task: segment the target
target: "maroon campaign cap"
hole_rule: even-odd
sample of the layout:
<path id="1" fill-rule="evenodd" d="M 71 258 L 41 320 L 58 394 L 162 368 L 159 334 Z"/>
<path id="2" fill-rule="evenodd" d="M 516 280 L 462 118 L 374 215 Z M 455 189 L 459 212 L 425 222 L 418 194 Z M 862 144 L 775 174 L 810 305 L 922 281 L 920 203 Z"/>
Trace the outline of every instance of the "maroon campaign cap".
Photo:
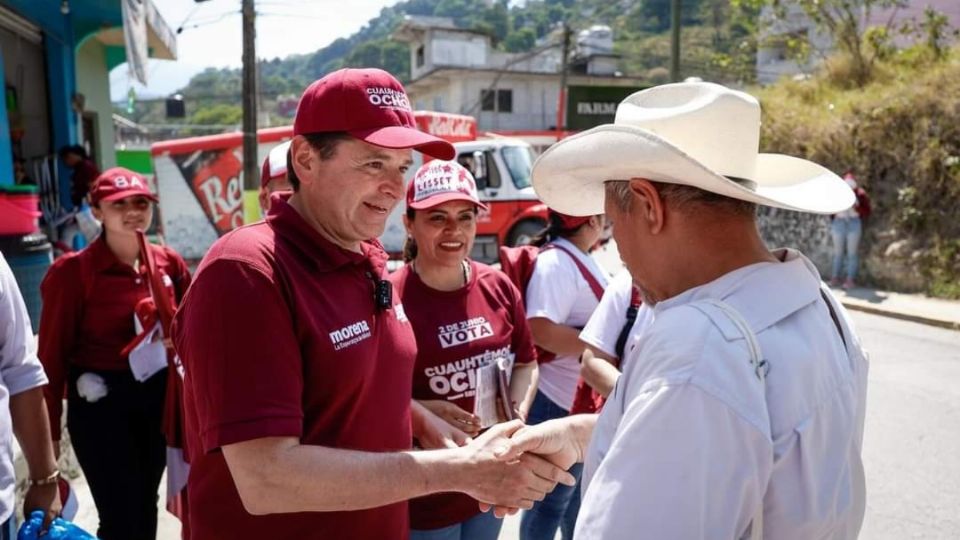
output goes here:
<path id="1" fill-rule="evenodd" d="M 454 200 L 461 200 L 470 202 L 483 209 L 487 209 L 486 205 L 480 201 L 475 181 L 471 173 L 465 168 L 456 162 L 434 160 L 420 167 L 408 185 L 406 200 L 408 208 L 419 210 L 430 208 Z"/>
<path id="2" fill-rule="evenodd" d="M 455 150 L 449 142 L 417 129 L 409 99 L 401 83 L 389 73 L 379 69 L 355 69 L 345 68 L 329 74 L 311 84 L 304 92 L 299 103 L 294 124 L 294 135 L 329 132 L 346 132 L 356 138 L 377 146 L 394 149 L 412 148 L 437 159 L 450 160 L 455 156 Z"/>
<path id="3" fill-rule="evenodd" d="M 558 219 L 564 230 L 574 230 L 587 223 L 591 216 L 573 216 L 561 213 L 551 209 L 549 211 L 550 217 Z"/>
<path id="4" fill-rule="evenodd" d="M 103 172 L 96 180 L 90 190 L 90 199 L 92 206 L 102 202 L 108 202 L 134 196 L 143 196 L 157 203 L 157 197 L 150 191 L 147 179 L 143 175 L 121 167 L 114 167 Z"/>

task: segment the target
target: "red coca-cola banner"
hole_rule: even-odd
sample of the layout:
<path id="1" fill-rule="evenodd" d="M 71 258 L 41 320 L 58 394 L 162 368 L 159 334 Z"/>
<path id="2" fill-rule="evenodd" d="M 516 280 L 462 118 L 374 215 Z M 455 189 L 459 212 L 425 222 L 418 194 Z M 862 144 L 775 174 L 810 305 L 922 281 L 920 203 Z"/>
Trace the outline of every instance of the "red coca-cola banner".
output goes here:
<path id="1" fill-rule="evenodd" d="M 416 111 L 415 116 L 417 127 L 421 130 L 451 142 L 472 141 L 477 139 L 477 128 L 476 119 L 470 116 L 448 113 L 443 113 L 424 111 Z"/>
<path id="2" fill-rule="evenodd" d="M 193 152 L 186 160 L 174 158 L 191 188 L 194 195 L 200 203 L 209 219 L 221 236 L 233 229 L 243 225 L 242 194 L 241 174 L 243 166 L 236 154 L 241 150 L 237 147 L 220 150 L 209 150 Z"/>

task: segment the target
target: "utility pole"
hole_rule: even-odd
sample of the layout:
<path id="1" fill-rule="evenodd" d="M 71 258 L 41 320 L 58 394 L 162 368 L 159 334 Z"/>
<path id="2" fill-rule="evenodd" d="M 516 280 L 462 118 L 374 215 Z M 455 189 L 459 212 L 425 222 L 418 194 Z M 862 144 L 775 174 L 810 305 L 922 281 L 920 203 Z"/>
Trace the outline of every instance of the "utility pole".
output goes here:
<path id="1" fill-rule="evenodd" d="M 670 74 L 672 82 L 679 82 L 680 78 L 680 38 L 681 16 L 681 0 L 671 0 L 671 61 Z"/>
<path id="2" fill-rule="evenodd" d="M 256 205 L 249 204 L 256 201 L 256 197 L 249 196 L 250 191 L 255 192 L 259 189 L 259 173 L 257 145 L 257 97 L 258 93 L 255 42 L 256 37 L 254 0 L 242 0 L 242 22 L 243 34 L 242 73 L 243 137 L 243 168 L 244 212 L 245 222 L 250 222 L 249 216 L 256 216 Z"/>
<path id="3" fill-rule="evenodd" d="M 560 140 L 565 129 L 565 121 L 564 123 L 567 95 L 567 83 L 571 34 L 572 32 L 565 18 L 562 25 L 563 34 L 563 38 L 562 57 L 560 85 L 558 99 L 556 125 L 556 136 L 558 142 Z"/>

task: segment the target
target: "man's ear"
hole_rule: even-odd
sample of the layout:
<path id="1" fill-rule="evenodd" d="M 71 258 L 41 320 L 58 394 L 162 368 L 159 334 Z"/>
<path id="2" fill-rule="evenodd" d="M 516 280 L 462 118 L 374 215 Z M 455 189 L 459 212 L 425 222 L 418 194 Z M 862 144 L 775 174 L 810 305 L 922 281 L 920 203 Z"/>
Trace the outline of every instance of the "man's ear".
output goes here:
<path id="1" fill-rule="evenodd" d="M 93 215 L 96 220 L 103 222 L 103 213 L 98 203 L 97 205 L 91 205 L 90 208 Z"/>
<path id="2" fill-rule="evenodd" d="M 293 168 L 301 184 L 308 182 L 312 179 L 311 173 L 315 163 L 313 157 L 314 153 L 310 144 L 304 136 L 298 135 L 292 139 L 290 149 L 290 162 L 288 166 Z"/>
<path id="3" fill-rule="evenodd" d="M 659 193 L 651 182 L 645 179 L 632 179 L 630 182 L 630 188 L 634 198 L 632 212 L 640 219 L 646 221 L 649 230 L 651 234 L 659 234 L 665 225 L 665 207 L 664 202 Z"/>

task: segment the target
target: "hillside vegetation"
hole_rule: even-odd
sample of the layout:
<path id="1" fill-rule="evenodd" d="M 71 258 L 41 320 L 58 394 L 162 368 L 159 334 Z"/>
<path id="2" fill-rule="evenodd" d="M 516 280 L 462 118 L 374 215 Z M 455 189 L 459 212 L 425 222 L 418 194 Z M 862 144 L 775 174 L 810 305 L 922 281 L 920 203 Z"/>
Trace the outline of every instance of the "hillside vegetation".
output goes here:
<path id="1" fill-rule="evenodd" d="M 873 214 L 866 224 L 861 255 L 866 279 L 878 286 L 895 290 L 920 291 L 939 297 L 960 298 L 960 99 L 960 48 L 953 49 L 943 58 L 935 58 L 928 49 L 919 46 L 901 51 L 878 65 L 873 81 L 862 88 L 848 88 L 843 68 L 844 58 L 832 58 L 832 68 L 808 80 L 788 81 L 755 91 L 764 107 L 761 147 L 767 151 L 804 156 L 839 172 L 852 170 L 873 199 Z"/>
<path id="2" fill-rule="evenodd" d="M 512 5 L 506 0 L 405 0 L 385 8 L 365 26 L 351 36 L 340 38 L 312 53 L 260 60 L 259 67 L 261 109 L 269 113 L 269 125 L 289 123 L 289 112 L 278 112 L 277 102 L 283 99 L 295 99 L 310 82 L 342 67 L 377 67 L 387 70 L 405 81 L 409 79 L 410 46 L 391 40 L 391 34 L 405 15 L 449 17 L 460 27 L 481 31 L 489 35 L 495 47 L 506 52 L 524 52 L 545 44 L 559 45 L 561 39 L 560 24 L 566 20 L 574 32 L 599 24 L 612 26 L 615 37 L 615 51 L 622 55 L 620 71 L 660 84 L 668 79 L 670 0 L 530 0 Z M 757 8 L 750 1 L 708 0 L 682 0 L 683 48 L 682 74 L 745 84 L 752 81 L 755 49 L 754 30 Z M 180 92 L 186 101 L 187 119 L 165 119 L 163 101 L 137 102 L 130 113 L 125 107 L 116 111 L 138 123 L 153 124 L 182 123 L 219 126 L 239 124 L 242 114 L 240 106 L 241 74 L 239 69 L 208 68 L 194 76 Z"/>

